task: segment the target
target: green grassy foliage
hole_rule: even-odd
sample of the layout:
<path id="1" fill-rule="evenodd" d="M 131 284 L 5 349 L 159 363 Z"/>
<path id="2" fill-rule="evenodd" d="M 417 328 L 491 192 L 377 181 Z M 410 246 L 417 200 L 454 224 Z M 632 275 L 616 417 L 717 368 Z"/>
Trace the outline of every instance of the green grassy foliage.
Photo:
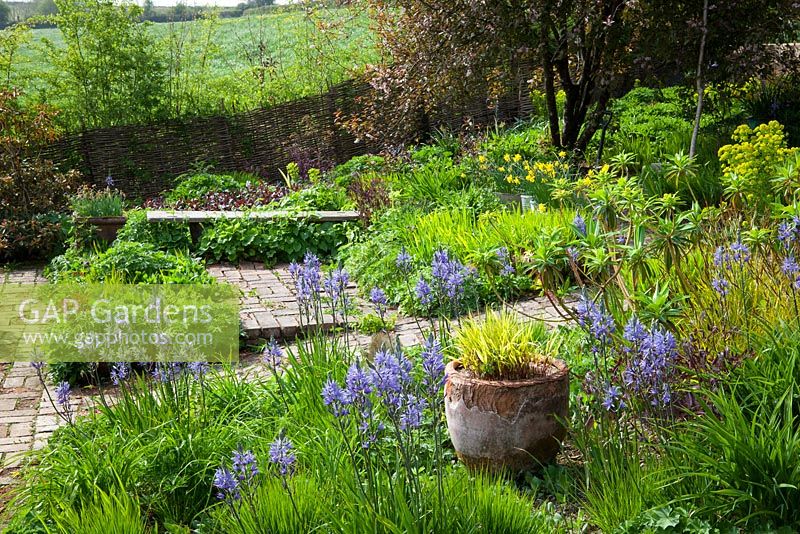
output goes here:
<path id="1" fill-rule="evenodd" d="M 189 22 L 152 24 L 147 28 L 157 44 L 152 53 L 162 65 L 169 80 L 167 94 L 160 95 L 163 115 L 173 117 L 239 112 L 322 92 L 332 84 L 348 79 L 363 69 L 364 65 L 377 59 L 366 15 L 343 8 L 322 7 L 309 15 L 301 10 L 289 10 L 222 20 L 212 16 Z M 70 105 L 48 80 L 58 75 L 45 50 L 49 49 L 58 53 L 64 46 L 60 30 L 53 28 L 33 29 L 30 41 L 21 47 L 11 72 L 11 82 L 24 90 L 29 100 L 45 101 L 63 111 L 61 122 L 71 130 L 79 124 L 80 118 L 73 115 Z"/>
<path id="2" fill-rule="evenodd" d="M 473 475 L 444 463 L 443 500 L 438 495 L 431 459 L 435 449 L 429 421 L 421 430 L 414 455 L 419 464 L 420 492 L 422 513 L 413 507 L 402 479 L 396 480 L 397 448 L 389 437 L 377 443 L 371 456 L 374 470 L 368 486 L 364 477 L 368 466 L 358 463 L 356 472 L 347 458 L 350 444 L 338 430 L 338 422 L 323 404 L 320 392 L 327 378 L 343 379 L 350 359 L 335 342 L 319 337 L 305 341 L 290 358 L 291 365 L 276 378 L 245 381 L 231 371 L 213 372 L 198 380 L 188 373 L 167 381 L 130 380 L 123 385 L 117 403 L 102 406 L 87 419 L 58 431 L 25 474 L 25 484 L 16 497 L 11 527 L 14 532 L 33 532 L 38 524 L 56 533 L 78 528 L 90 532 L 103 517 L 126 532 L 142 532 L 144 523 L 161 531 L 182 531 L 188 526 L 201 532 L 239 533 L 276 532 L 488 532 L 523 533 L 551 532 L 559 523 L 503 481 Z M 229 461 L 230 453 L 239 445 L 254 452 L 259 462 L 261 482 L 236 505 L 236 513 L 218 499 L 212 484 L 215 470 Z M 291 438 L 298 459 L 294 476 L 282 480 L 269 463 L 268 445 L 279 433 Z"/>

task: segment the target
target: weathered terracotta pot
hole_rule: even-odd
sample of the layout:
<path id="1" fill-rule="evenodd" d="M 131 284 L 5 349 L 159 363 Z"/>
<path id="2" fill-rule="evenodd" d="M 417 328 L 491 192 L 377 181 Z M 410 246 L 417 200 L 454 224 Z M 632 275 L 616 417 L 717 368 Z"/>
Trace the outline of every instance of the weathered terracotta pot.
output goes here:
<path id="1" fill-rule="evenodd" d="M 95 227 L 95 234 L 98 239 L 110 243 L 115 240 L 118 232 L 125 224 L 127 220 L 125 216 L 113 216 L 111 217 L 95 217 L 81 218 L 81 220 Z"/>
<path id="2" fill-rule="evenodd" d="M 563 421 L 568 416 L 569 392 L 569 368 L 560 360 L 553 361 L 548 372 L 534 378 L 518 380 L 486 380 L 477 378 L 463 369 L 458 360 L 449 363 L 446 370 L 445 409 L 449 433 L 459 459 L 472 469 L 494 472 L 517 472 L 535 469 L 554 460 L 566 432 L 559 419 Z"/>

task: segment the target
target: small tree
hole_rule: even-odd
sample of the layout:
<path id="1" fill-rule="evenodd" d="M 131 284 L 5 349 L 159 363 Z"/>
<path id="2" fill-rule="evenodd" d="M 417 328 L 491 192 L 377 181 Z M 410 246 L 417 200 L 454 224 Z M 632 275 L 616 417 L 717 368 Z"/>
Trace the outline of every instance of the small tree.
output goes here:
<path id="1" fill-rule="evenodd" d="M 373 69 L 370 79 L 378 94 L 373 112 L 385 114 L 380 119 L 368 121 L 361 127 L 379 126 L 399 130 L 425 112 L 432 102 L 449 100 L 485 88 L 510 71 L 514 62 L 529 62 L 536 66 L 536 77 L 544 91 L 552 145 L 582 151 L 593 136 L 612 95 L 625 91 L 644 67 L 693 58 L 696 68 L 700 35 L 694 22 L 703 15 L 702 0 L 644 2 L 636 0 L 486 0 L 480 3 L 469 0 L 369 0 L 384 61 Z M 714 1 L 725 17 L 714 16 L 709 6 L 705 57 L 711 57 L 713 51 L 741 55 L 756 38 L 766 43 L 776 36 L 776 29 L 797 14 L 799 4 L 792 0 L 778 0 L 766 3 L 758 0 Z M 566 97 L 561 115 L 556 104 L 556 93 L 562 89 Z M 681 42 L 692 42 L 689 50 L 680 47 Z M 683 40 L 669 40 L 669 34 L 679 35 Z M 779 25 L 768 16 L 778 17 Z M 652 46 L 656 42 L 667 46 Z"/>
<path id="2" fill-rule="evenodd" d="M 15 79 L 15 63 L 18 59 L 21 46 L 29 41 L 31 36 L 29 28 L 24 24 L 17 24 L 0 29 L 0 88 L 5 88 L 9 89 L 14 85 Z"/>
<path id="3" fill-rule="evenodd" d="M 420 116 L 433 101 L 454 99 L 488 87 L 509 73 L 514 62 L 535 64 L 545 95 L 551 139 L 555 146 L 579 150 L 585 148 L 597 127 L 613 90 L 628 76 L 632 58 L 630 47 L 639 37 L 642 22 L 634 16 L 633 3 L 622 0 L 488 0 L 484 2 L 465 0 L 369 0 L 375 18 L 379 45 L 386 60 L 372 71 L 371 82 L 378 90 L 379 100 L 394 102 L 389 108 L 397 112 L 382 124 L 400 126 L 413 117 Z M 562 116 L 557 115 L 556 94 L 562 88 L 566 97 Z"/>
<path id="4" fill-rule="evenodd" d="M 642 17 L 645 22 L 648 39 L 641 41 L 639 55 L 648 60 L 652 67 L 676 70 L 685 74 L 687 82 L 693 85 L 697 93 L 695 122 L 689 150 L 690 155 L 694 155 L 703 111 L 705 89 L 710 83 L 744 79 L 758 75 L 767 75 L 779 65 L 797 67 L 797 53 L 793 47 L 773 46 L 777 43 L 795 41 L 800 24 L 800 4 L 794 0 L 773 0 L 769 2 L 758 0 L 651 0 L 642 4 Z"/>
<path id="5" fill-rule="evenodd" d="M 152 0 L 145 0 L 142 7 L 142 13 L 143 19 L 148 20 L 152 18 L 155 14 L 154 5 Z"/>
<path id="6" fill-rule="evenodd" d="M 187 5 L 182 2 L 178 2 L 172 9 L 171 19 L 179 21 L 187 20 L 190 16 L 190 11 Z"/>
<path id="7" fill-rule="evenodd" d="M 109 0 L 56 0 L 58 13 L 49 18 L 61 29 L 65 46 L 61 48 L 50 43 L 48 49 L 52 62 L 56 68 L 50 76 L 54 92 L 50 96 L 64 111 L 64 119 L 70 127 L 90 128 L 149 121 L 161 116 L 165 81 L 165 71 L 162 54 L 148 28 L 148 23 L 140 23 L 141 8 L 131 4 L 117 4 Z"/>

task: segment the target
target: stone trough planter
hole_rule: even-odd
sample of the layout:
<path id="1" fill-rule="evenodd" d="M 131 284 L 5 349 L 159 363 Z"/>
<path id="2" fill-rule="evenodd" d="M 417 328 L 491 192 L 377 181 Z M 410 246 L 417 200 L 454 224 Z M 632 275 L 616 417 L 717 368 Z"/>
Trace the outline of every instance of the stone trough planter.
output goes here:
<path id="1" fill-rule="evenodd" d="M 515 208 L 519 209 L 521 206 L 521 195 L 519 194 L 504 193 L 500 192 L 495 192 L 495 195 L 502 204 L 510 208 Z"/>
<path id="2" fill-rule="evenodd" d="M 83 223 L 91 226 L 95 228 L 95 234 L 98 239 L 110 243 L 116 239 L 118 231 L 124 226 L 127 220 L 125 216 L 114 216 L 110 217 L 84 217 L 78 218 L 76 222 L 79 224 Z"/>
<path id="3" fill-rule="evenodd" d="M 477 378 L 463 369 L 457 360 L 449 363 L 446 370 L 445 409 L 449 433 L 459 459 L 472 469 L 493 472 L 518 472 L 532 470 L 554 461 L 567 430 L 560 421 L 567 418 L 569 399 L 569 370 L 565 363 L 554 359 L 543 374 L 528 379 L 514 380 L 488 380 Z"/>

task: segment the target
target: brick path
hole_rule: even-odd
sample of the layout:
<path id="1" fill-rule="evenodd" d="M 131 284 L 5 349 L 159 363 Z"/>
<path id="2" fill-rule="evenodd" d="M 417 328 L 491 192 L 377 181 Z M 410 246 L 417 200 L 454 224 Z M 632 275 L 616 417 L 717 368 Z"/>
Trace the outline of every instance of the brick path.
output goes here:
<path id="1" fill-rule="evenodd" d="M 300 332 L 300 309 L 295 297 L 294 284 L 285 264 L 274 268 L 265 268 L 262 264 L 251 262 L 243 262 L 239 265 L 225 264 L 211 265 L 208 272 L 220 280 L 237 286 L 242 290 L 243 296 L 241 303 L 241 316 L 243 327 L 248 338 L 252 340 L 273 338 L 285 341 L 293 340 Z M 355 285 L 351 283 L 346 290 L 352 301 L 361 309 L 369 309 L 363 300 L 357 297 Z M 322 319 L 322 324 L 303 324 L 304 328 L 315 328 L 320 327 L 326 330 L 333 326 L 333 317 L 326 314 Z"/>
<path id="2" fill-rule="evenodd" d="M 42 385 L 30 363 L 0 363 L 0 487 L 14 483 L 14 473 L 28 451 L 42 447 L 55 429 L 64 423 L 56 414 Z M 239 265 L 222 264 L 210 266 L 208 271 L 218 279 L 240 286 L 243 292 L 241 315 L 249 339 L 274 337 L 288 343 L 297 336 L 299 329 L 299 309 L 295 299 L 292 280 L 285 265 L 266 270 L 262 265 L 244 261 Z M 525 315 L 555 322 L 562 320 L 546 299 L 536 298 L 515 303 L 514 308 Z M 395 333 L 403 346 L 409 347 L 421 343 L 417 320 L 400 316 L 396 322 Z M 39 267 L 28 267 L 0 274 L 0 279 L 6 283 L 31 284 L 47 283 Z M 258 358 L 253 356 L 241 360 L 239 372 L 245 375 L 263 375 L 265 371 Z M 71 400 L 75 412 L 89 410 L 96 398 L 78 391 Z M 370 336 L 352 333 L 351 346 L 366 348 L 370 342 Z M 369 310 L 369 306 L 357 296 L 355 286 L 351 285 L 347 290 L 358 309 Z M 332 327 L 332 317 L 323 319 L 322 328 Z M 426 321 L 419 321 L 424 329 L 430 328 Z"/>

